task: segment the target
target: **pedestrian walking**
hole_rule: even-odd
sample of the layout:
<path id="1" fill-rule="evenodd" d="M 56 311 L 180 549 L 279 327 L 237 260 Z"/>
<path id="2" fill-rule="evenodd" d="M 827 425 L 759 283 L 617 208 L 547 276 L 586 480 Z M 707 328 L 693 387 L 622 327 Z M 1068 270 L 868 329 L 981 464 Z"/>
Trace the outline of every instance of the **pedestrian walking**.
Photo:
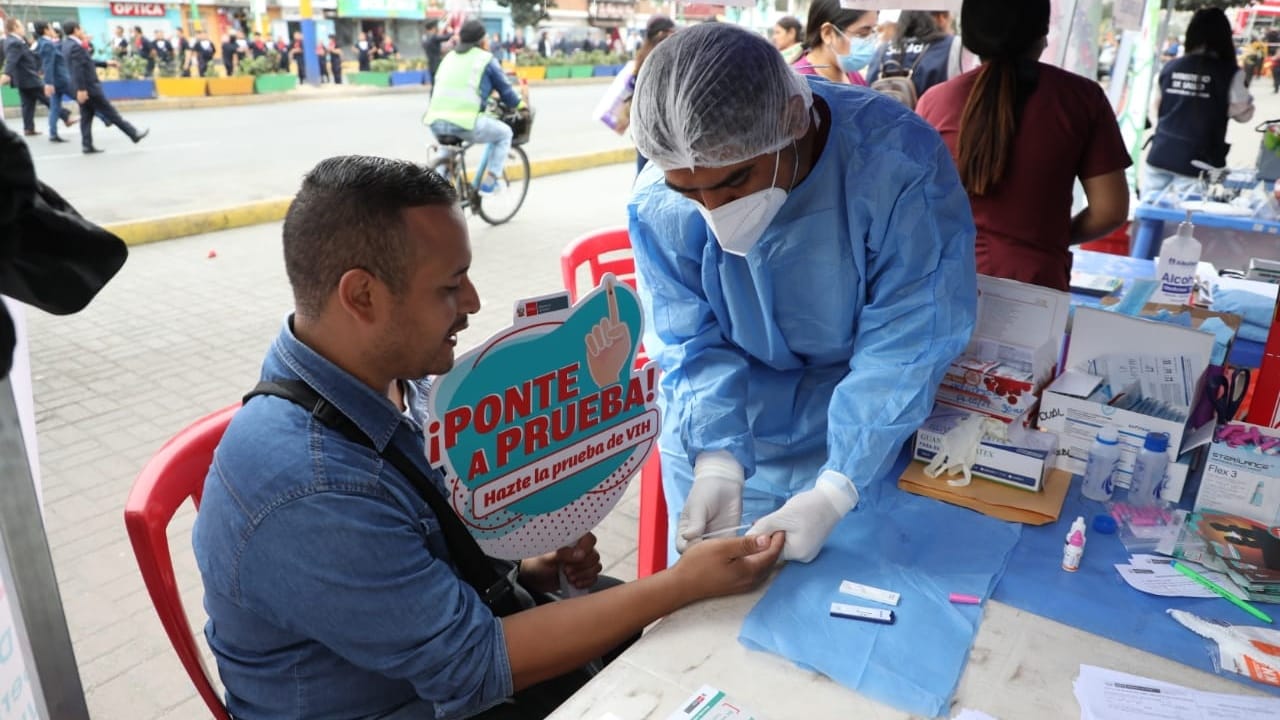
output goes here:
<path id="1" fill-rule="evenodd" d="M 225 39 L 221 46 L 222 61 L 227 77 L 233 76 L 237 65 L 237 59 L 239 55 L 239 47 L 236 41 L 236 36 L 234 32 L 230 32 L 226 34 Z"/>
<path id="2" fill-rule="evenodd" d="M 36 21 L 33 26 L 38 37 L 36 52 L 41 61 L 45 84 L 44 91 L 49 103 L 48 125 L 50 142 L 59 143 L 66 142 L 58 133 L 58 125 L 59 119 L 69 127 L 79 121 L 70 117 L 70 112 L 62 107 L 63 97 L 72 95 L 71 82 L 65 59 L 60 49 L 58 32 L 47 21 Z"/>
<path id="3" fill-rule="evenodd" d="M 51 108 L 50 96 L 53 92 L 53 86 L 46 87 L 45 81 L 42 77 L 42 65 L 40 60 L 32 50 L 25 35 L 23 22 L 16 18 L 10 17 L 5 22 L 6 36 L 4 42 L 4 52 L 5 60 L 3 74 L 7 79 L 19 92 L 24 135 L 33 136 L 40 134 L 35 128 L 35 105 L 41 104 Z M 70 112 L 62 109 L 55 117 L 60 117 L 65 122 L 69 122 Z"/>
<path id="4" fill-rule="evenodd" d="M 121 116 L 104 94 L 95 68 L 109 64 L 93 60 L 88 50 L 89 45 L 86 33 L 75 19 L 63 22 L 65 37 L 62 46 L 68 69 L 71 85 L 81 109 L 81 123 L 82 151 L 86 154 L 94 154 L 102 151 L 93 145 L 92 124 L 95 117 L 101 117 L 106 124 L 116 126 L 136 144 L 146 137 L 150 130 L 138 130 Z"/>

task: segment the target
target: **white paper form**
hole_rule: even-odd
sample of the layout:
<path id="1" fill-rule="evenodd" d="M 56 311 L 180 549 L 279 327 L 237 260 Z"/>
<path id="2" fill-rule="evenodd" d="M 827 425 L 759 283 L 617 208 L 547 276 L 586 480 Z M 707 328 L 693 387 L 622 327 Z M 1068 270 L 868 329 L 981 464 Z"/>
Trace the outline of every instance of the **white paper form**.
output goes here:
<path id="1" fill-rule="evenodd" d="M 1280 718 L 1280 699 L 1204 692 L 1173 684 L 1082 664 L 1074 685 L 1075 695 L 1081 709 L 1081 720 L 1239 720 L 1243 718 Z"/>
<path id="2" fill-rule="evenodd" d="M 996 720 L 994 717 L 980 711 L 964 708 L 951 720 Z"/>
<path id="3" fill-rule="evenodd" d="M 1217 594 L 1171 567 L 1171 558 L 1140 554 L 1130 557 L 1130 564 L 1116 564 L 1115 567 L 1127 584 L 1140 591 L 1154 595 L 1168 597 L 1184 597 L 1215 598 Z M 1224 574 L 1203 568 L 1196 568 L 1203 576 L 1243 599 L 1247 597 L 1241 589 Z"/>

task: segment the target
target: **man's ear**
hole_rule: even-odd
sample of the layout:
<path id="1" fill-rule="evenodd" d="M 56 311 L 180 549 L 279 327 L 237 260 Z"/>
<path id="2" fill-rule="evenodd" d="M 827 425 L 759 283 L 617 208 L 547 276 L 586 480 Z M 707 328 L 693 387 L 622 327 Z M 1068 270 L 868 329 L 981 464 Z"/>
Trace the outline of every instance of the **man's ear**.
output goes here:
<path id="1" fill-rule="evenodd" d="M 389 295 L 388 290 L 383 283 L 368 271 L 360 268 L 355 268 L 344 272 L 338 282 L 336 302 L 345 314 L 363 324 L 374 324 L 384 310 L 384 306 Z"/>

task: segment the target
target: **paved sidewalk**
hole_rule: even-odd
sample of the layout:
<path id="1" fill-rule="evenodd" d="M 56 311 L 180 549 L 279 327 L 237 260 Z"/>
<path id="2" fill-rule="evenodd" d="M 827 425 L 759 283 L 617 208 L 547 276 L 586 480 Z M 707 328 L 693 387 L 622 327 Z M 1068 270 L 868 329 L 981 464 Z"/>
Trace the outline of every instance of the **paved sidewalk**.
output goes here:
<path id="1" fill-rule="evenodd" d="M 40 450 L 48 534 L 79 665 L 93 717 L 104 720 L 187 720 L 206 716 L 164 634 L 143 587 L 122 523 L 122 506 L 138 470 L 169 436 L 197 417 L 234 401 L 256 381 L 261 359 L 291 305 L 279 244 L 279 223 L 134 248 L 123 271 L 84 312 L 63 318 L 29 311 Z M 569 240 L 586 231 L 625 223 L 625 205 L 634 171 L 625 165 L 536 179 L 524 208 L 510 224 L 495 229 L 472 219 L 473 273 L 484 306 L 461 339 L 465 346 L 477 344 L 509 321 L 516 298 L 560 289 L 559 253 Z M 607 572 L 626 579 L 634 578 L 638 484 L 597 531 Z M 180 587 L 197 634 L 203 626 L 199 581 L 190 551 L 191 510 L 181 511 L 170 529 Z"/>

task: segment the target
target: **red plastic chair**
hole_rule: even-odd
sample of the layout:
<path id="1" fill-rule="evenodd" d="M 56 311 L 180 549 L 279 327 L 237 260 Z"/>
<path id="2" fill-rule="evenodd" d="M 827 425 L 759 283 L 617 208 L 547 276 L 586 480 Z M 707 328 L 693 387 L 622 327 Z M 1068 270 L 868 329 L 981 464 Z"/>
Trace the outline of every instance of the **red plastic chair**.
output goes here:
<path id="1" fill-rule="evenodd" d="M 240 403 L 202 417 L 169 440 L 146 464 L 132 487 L 125 507 L 125 523 L 144 582 L 167 634 L 185 669 L 216 720 L 231 720 L 211 682 L 201 656 L 177 588 L 167 534 L 167 527 L 180 506 L 190 497 L 198 511 L 204 483 L 215 450 Z"/>
<path id="2" fill-rule="evenodd" d="M 578 271 L 584 264 L 588 266 L 590 281 L 588 289 L 596 287 L 605 273 L 612 272 L 618 279 L 635 288 L 635 268 L 627 228 L 612 228 L 587 234 L 571 242 L 562 253 L 561 262 L 563 282 L 573 302 L 579 298 Z M 655 444 L 641 470 L 638 564 L 637 577 L 646 577 L 667 567 L 667 508 L 663 494 L 660 455 Z M 648 360 L 642 347 L 637 351 L 636 368 L 641 367 Z"/>

